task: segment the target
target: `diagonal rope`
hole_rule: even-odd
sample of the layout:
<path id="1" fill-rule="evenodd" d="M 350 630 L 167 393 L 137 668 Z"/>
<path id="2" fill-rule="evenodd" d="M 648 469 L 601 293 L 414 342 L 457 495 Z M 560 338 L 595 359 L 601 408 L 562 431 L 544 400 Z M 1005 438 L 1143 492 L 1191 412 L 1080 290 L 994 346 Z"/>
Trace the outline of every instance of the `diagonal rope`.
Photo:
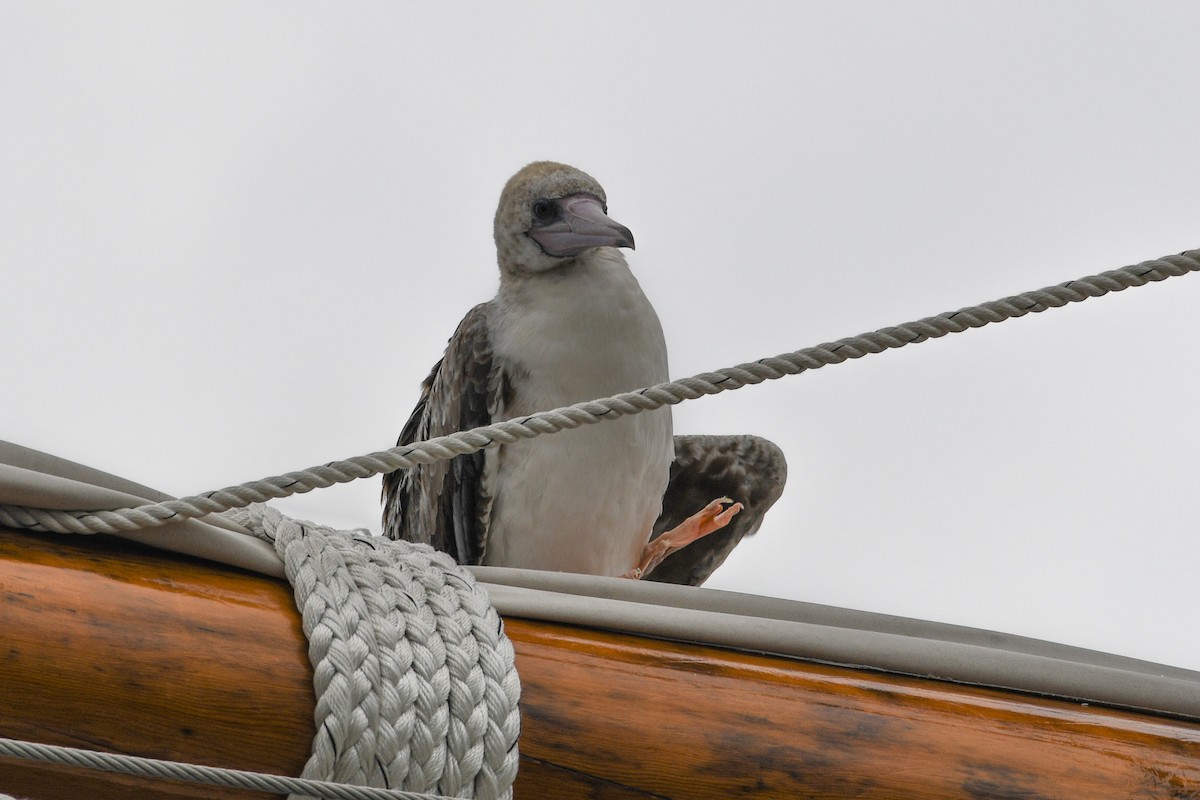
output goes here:
<path id="1" fill-rule="evenodd" d="M 0 755 L 35 761 L 155 778 L 249 790 L 296 794 L 305 796 L 343 800 L 451 800 L 447 796 L 400 790 L 376 788 L 247 771 L 176 762 L 9 739 L 0 737 Z"/>
<path id="2" fill-rule="evenodd" d="M 250 505 L 477 451 L 482 449 L 645 411 L 796 374 L 1046 310 L 1200 270 L 1200 249 L 1181 253 L 891 327 L 712 372 L 457 433 L 176 500 L 111 511 L 61 511 L 0 504 L 0 525 L 61 533 L 113 533 L 151 527 Z"/>

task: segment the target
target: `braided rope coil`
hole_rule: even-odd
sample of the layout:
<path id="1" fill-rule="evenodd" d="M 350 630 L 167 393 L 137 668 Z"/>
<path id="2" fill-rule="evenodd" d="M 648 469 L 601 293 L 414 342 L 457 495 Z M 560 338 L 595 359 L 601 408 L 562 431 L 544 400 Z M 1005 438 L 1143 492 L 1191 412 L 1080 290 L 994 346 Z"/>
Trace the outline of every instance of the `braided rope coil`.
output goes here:
<path id="1" fill-rule="evenodd" d="M 114 511 L 70 512 L 0 504 L 0 525 L 58 533 L 120 533 L 242 507 L 473 452 L 485 448 L 573 428 L 764 382 L 1002 321 L 1194 272 L 1200 271 L 1200 249 L 1185 252 L 895 326 L 676 381 L 356 457 L 185 498 Z"/>
<path id="2" fill-rule="evenodd" d="M 519 688 L 513 648 L 489 599 L 468 571 L 434 548 L 331 529 L 292 519 L 267 506 L 256 504 L 229 516 L 276 546 L 294 590 L 314 670 L 316 737 L 303 778 L 468 798 L 511 798 L 518 764 Z"/>

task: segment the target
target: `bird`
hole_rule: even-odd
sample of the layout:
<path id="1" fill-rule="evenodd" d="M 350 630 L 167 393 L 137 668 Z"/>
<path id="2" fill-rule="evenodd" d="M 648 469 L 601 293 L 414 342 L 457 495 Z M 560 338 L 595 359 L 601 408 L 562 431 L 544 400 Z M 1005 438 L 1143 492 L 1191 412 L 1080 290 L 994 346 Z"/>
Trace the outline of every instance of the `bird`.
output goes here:
<path id="1" fill-rule="evenodd" d="M 383 475 L 383 533 L 390 538 L 430 544 L 464 564 L 514 567 L 701 584 L 743 537 L 757 532 L 766 511 L 782 492 L 787 467 L 779 447 L 757 436 L 673 436 L 670 406 L 542 436 Z M 518 171 L 503 187 L 493 226 L 500 280 L 496 297 L 469 310 L 421 387 L 420 396 L 397 441 L 401 445 L 668 381 L 668 357 L 662 325 L 620 250 L 635 247 L 632 231 L 609 217 L 606 192 L 592 176 L 566 164 L 539 160 Z"/>

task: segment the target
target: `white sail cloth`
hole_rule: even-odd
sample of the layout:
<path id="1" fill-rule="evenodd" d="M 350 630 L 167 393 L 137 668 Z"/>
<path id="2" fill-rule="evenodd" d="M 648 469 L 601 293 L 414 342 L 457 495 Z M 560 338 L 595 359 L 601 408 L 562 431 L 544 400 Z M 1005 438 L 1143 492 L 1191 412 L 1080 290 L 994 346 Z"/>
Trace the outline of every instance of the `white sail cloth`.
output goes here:
<path id="1" fill-rule="evenodd" d="M 1143 710 L 1200 720 L 1200 673 L 1188 670 L 996 632 L 758 596 L 610 578 L 478 566 L 471 569 L 501 615 L 553 621 L 683 641 L 693 641 L 826 663 L 860 667 Z M 0 504 L 30 505 L 57 509 L 114 508 L 141 500 L 163 500 L 161 493 L 80 465 L 0 441 Z M 210 524 L 195 520 L 129 535 L 145 543 L 279 576 L 283 565 L 269 544 L 237 531 L 226 519 Z"/>

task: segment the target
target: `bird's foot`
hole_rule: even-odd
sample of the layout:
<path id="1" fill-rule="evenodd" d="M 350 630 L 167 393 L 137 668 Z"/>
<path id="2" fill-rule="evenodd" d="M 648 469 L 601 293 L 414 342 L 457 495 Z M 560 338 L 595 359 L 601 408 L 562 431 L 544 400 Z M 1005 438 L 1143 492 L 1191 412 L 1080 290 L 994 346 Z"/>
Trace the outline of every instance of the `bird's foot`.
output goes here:
<path id="1" fill-rule="evenodd" d="M 726 526 L 743 508 L 742 503 L 735 503 L 727 496 L 712 501 L 699 512 L 686 519 L 676 527 L 650 542 L 644 547 L 640 563 L 633 569 L 625 573 L 622 577 L 636 579 L 640 579 L 649 573 L 670 555 L 697 540 Z"/>

